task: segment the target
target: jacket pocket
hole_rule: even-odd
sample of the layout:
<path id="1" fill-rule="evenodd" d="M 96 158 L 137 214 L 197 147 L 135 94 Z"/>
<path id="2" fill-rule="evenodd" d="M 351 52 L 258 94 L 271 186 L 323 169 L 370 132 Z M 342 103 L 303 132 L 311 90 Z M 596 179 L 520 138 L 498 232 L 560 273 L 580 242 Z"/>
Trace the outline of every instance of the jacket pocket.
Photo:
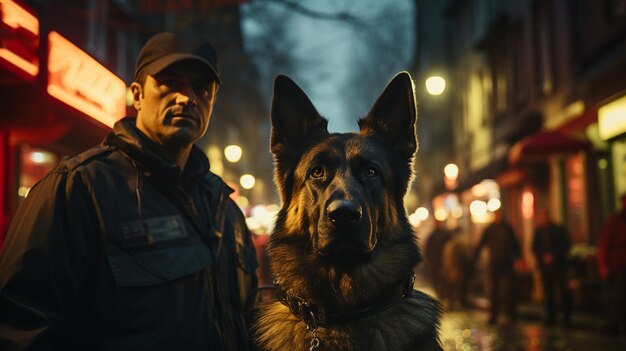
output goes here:
<path id="1" fill-rule="evenodd" d="M 140 250 L 128 249 L 109 243 L 106 248 L 109 263 L 117 285 L 125 287 L 138 287 L 162 284 L 202 270 L 211 266 L 213 262 L 211 253 L 201 241 L 193 240 L 177 246 L 153 246 Z"/>

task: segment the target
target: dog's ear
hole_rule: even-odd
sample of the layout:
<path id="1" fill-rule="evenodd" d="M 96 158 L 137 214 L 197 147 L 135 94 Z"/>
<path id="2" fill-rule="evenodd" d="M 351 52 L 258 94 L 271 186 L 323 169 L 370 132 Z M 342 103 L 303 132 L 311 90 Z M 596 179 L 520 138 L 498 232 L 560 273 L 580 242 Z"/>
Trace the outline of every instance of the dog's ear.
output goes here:
<path id="1" fill-rule="evenodd" d="M 290 198 L 290 193 L 293 183 L 293 169 L 303 151 L 312 143 L 328 136 L 327 125 L 327 120 L 321 117 L 306 94 L 288 77 L 281 75 L 275 79 L 271 113 L 271 123 L 270 150 L 274 157 L 274 178 L 283 202 Z"/>
<path id="2" fill-rule="evenodd" d="M 327 120 L 321 117 L 310 100 L 297 84 L 287 77 L 283 75 L 279 75 L 275 80 L 273 97 L 271 111 L 271 119 L 272 125 L 270 141 L 270 148 L 275 157 L 283 157 L 285 152 L 301 152 L 307 141 L 328 135 L 327 126 Z"/>
<path id="3" fill-rule="evenodd" d="M 412 80 L 408 72 L 401 72 L 392 79 L 379 97 L 366 117 L 359 120 L 360 133 L 364 135 L 379 135 L 383 140 L 394 153 L 402 157 L 404 161 L 411 161 L 417 149 L 417 141 L 415 131 L 415 124 L 417 115 L 414 91 Z"/>

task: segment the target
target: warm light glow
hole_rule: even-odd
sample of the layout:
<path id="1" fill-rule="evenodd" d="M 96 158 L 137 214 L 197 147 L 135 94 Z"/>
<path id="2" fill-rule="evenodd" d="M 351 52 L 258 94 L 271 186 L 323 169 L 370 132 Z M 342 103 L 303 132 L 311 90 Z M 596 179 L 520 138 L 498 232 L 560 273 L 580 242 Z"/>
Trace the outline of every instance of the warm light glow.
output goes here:
<path id="1" fill-rule="evenodd" d="M 224 168 L 222 154 L 222 148 L 215 145 L 209 145 L 207 149 L 206 148 L 206 153 L 210 161 L 211 172 L 217 175 L 222 177 L 224 173 Z"/>
<path id="2" fill-rule="evenodd" d="M 37 63 L 33 63 L 27 60 L 4 48 L 0 48 L 0 58 L 5 60 L 9 62 L 32 77 L 34 77 L 39 73 L 39 68 Z"/>
<path id="3" fill-rule="evenodd" d="M 487 190 L 485 185 L 482 183 L 478 183 L 471 188 L 471 193 L 476 197 L 482 197 L 486 195 L 487 194 Z"/>
<path id="4" fill-rule="evenodd" d="M 448 215 L 447 211 L 445 208 L 441 207 L 437 209 L 436 209 L 434 213 L 434 216 L 437 221 L 444 221 L 447 219 Z"/>
<path id="5" fill-rule="evenodd" d="M 606 159 L 602 158 L 599 160 L 598 161 L 598 167 L 603 170 L 607 169 L 608 165 L 608 161 Z"/>
<path id="6" fill-rule="evenodd" d="M 25 198 L 28 194 L 31 188 L 22 186 L 18 188 L 18 196 Z"/>
<path id="7" fill-rule="evenodd" d="M 522 198 L 522 202 L 521 206 L 522 214 L 523 218 L 527 219 L 531 219 L 533 217 L 534 213 L 534 197 L 531 191 L 527 190 L 526 189 L 523 193 Z"/>
<path id="8" fill-rule="evenodd" d="M 235 201 L 241 210 L 246 209 L 249 205 L 249 200 L 246 198 L 248 197 L 242 196 L 241 195 L 237 197 Z"/>
<path id="9" fill-rule="evenodd" d="M 25 43 L 22 38 L 23 34 L 15 39 L 10 39 L 7 37 L 6 41 L 0 51 L 0 61 L 5 61 L 28 75 L 28 78 L 35 78 L 39 72 L 38 58 L 36 51 L 36 45 L 39 35 L 39 23 L 37 18 L 28 11 L 13 1 L 9 0 L 4 0 L 0 2 L 0 21 L 15 30 L 19 30 L 32 34 L 32 38 L 26 39 L 28 41 L 32 40 L 34 41 Z M 14 52 L 9 49 L 11 46 L 5 44 L 18 39 L 21 43 L 27 44 L 23 47 L 33 51 L 27 53 L 21 52 Z M 30 54 L 31 58 L 25 57 L 21 55 Z"/>
<path id="10" fill-rule="evenodd" d="M 238 162 L 241 158 L 242 154 L 242 149 L 240 146 L 236 145 L 227 145 L 224 150 L 224 154 L 226 158 L 229 162 L 234 163 Z"/>
<path id="11" fill-rule="evenodd" d="M 246 218 L 246 223 L 249 230 L 253 231 L 257 230 L 261 228 L 261 223 L 258 218 L 253 217 L 250 217 Z"/>
<path id="12" fill-rule="evenodd" d="M 459 169 L 457 165 L 450 163 L 452 164 L 447 164 L 444 168 L 444 173 L 445 177 L 451 180 L 456 180 L 459 174 Z"/>
<path id="13" fill-rule="evenodd" d="M 49 76 L 47 90 L 49 94 L 110 127 L 125 115 L 125 100 L 126 86 L 124 82 L 103 66 L 69 41 L 56 32 L 49 32 L 49 59 L 48 66 Z"/>
<path id="14" fill-rule="evenodd" d="M 415 214 L 420 221 L 423 221 L 429 218 L 429 212 L 427 208 L 423 207 L 420 207 L 416 209 Z"/>
<path id="15" fill-rule="evenodd" d="M 14 29 L 22 28 L 38 37 L 39 34 L 39 23 L 37 18 L 12 0 L 4 0 L 0 2 L 0 7 L 1 21 Z"/>
<path id="16" fill-rule="evenodd" d="M 461 207 L 459 206 L 460 207 L 456 207 L 451 210 L 452 217 L 457 219 L 462 217 L 463 213 L 463 211 Z"/>
<path id="17" fill-rule="evenodd" d="M 249 174 L 245 174 L 240 177 L 240 183 L 243 189 L 251 189 L 254 187 L 255 183 L 255 177 Z"/>
<path id="18" fill-rule="evenodd" d="M 428 93 L 435 96 L 440 95 L 444 92 L 446 86 L 446 82 L 445 79 L 439 76 L 432 76 L 428 78 L 427 78 L 425 82 L 426 89 Z"/>
<path id="19" fill-rule="evenodd" d="M 603 140 L 607 140 L 626 132 L 626 95 L 603 106 L 598 109 L 598 117 L 599 135 Z"/>
<path id="20" fill-rule="evenodd" d="M 254 234 L 269 234 L 273 230 L 277 214 L 280 208 L 276 204 L 266 205 L 257 205 L 253 207 L 250 211 L 250 216 L 245 220 L 252 225 L 250 229 L 256 233 Z"/>
<path id="21" fill-rule="evenodd" d="M 415 227 L 419 226 L 422 222 L 423 221 L 419 219 L 417 214 L 415 213 L 413 213 L 408 216 L 409 222 L 413 227 Z"/>
<path id="22" fill-rule="evenodd" d="M 486 214 L 488 209 L 487 204 L 483 201 L 479 200 L 475 200 L 470 203 L 469 209 L 472 216 L 481 216 Z"/>
<path id="23" fill-rule="evenodd" d="M 501 202 L 499 199 L 495 198 L 490 198 L 487 203 L 487 207 L 489 211 L 494 212 L 501 208 Z"/>
<path id="24" fill-rule="evenodd" d="M 40 152 L 32 152 L 31 155 L 31 159 L 34 163 L 41 164 L 39 163 L 44 163 L 46 159 L 46 155 L 44 153 Z"/>

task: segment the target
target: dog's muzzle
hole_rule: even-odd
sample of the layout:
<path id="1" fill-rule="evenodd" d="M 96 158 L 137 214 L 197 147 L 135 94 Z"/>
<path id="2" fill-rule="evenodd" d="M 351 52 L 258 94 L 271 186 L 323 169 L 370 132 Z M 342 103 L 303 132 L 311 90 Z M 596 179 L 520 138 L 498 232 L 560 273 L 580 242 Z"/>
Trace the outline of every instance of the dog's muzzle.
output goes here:
<path id="1" fill-rule="evenodd" d="M 327 206 L 327 215 L 329 220 L 336 228 L 348 230 L 357 226 L 362 218 L 362 208 L 352 201 L 346 200 L 334 200 Z"/>
<path id="2" fill-rule="evenodd" d="M 375 234 L 372 230 L 370 220 L 364 217 L 363 208 L 356 201 L 344 199 L 336 199 L 328 203 L 325 210 L 325 218 L 322 222 L 319 228 L 317 240 L 317 250 L 321 255 L 332 254 L 341 254 L 347 252 L 359 254 L 368 254 L 373 250 L 376 241 Z"/>

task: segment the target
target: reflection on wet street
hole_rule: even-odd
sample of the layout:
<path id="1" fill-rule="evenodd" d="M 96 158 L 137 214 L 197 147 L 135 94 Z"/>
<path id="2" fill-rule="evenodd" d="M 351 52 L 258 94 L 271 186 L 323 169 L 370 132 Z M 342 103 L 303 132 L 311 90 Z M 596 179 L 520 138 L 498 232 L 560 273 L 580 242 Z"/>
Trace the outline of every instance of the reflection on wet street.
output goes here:
<path id="1" fill-rule="evenodd" d="M 514 324 L 500 324 L 492 326 L 487 323 L 488 317 L 486 312 L 474 310 L 444 312 L 441 333 L 441 341 L 445 351 L 495 350 L 513 350 L 536 351 L 544 350 L 601 351 L 626 350 L 626 337 L 618 338 L 601 331 L 585 330 L 575 327 L 568 328 L 560 326 L 545 326 L 539 321 L 521 320 Z"/>

